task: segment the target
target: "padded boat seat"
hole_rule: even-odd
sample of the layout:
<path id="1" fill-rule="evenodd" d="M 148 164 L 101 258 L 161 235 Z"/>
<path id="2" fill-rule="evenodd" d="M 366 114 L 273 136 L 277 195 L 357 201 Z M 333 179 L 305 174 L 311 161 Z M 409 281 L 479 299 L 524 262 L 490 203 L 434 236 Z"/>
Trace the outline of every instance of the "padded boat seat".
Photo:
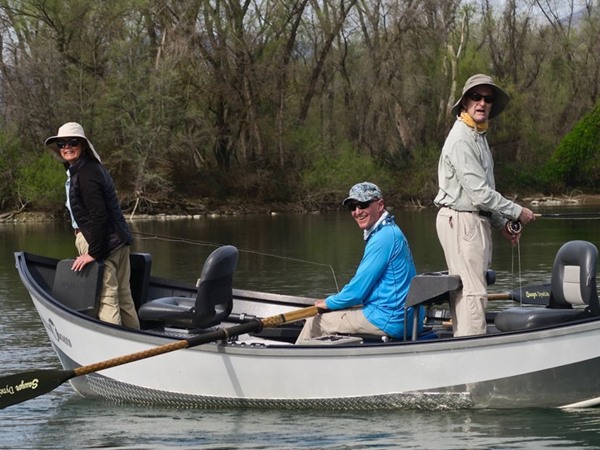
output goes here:
<path id="1" fill-rule="evenodd" d="M 137 310 L 146 300 L 148 291 L 152 262 L 152 255 L 145 253 L 131 252 L 130 257 L 130 284 L 132 297 Z"/>
<path id="2" fill-rule="evenodd" d="M 558 251 L 553 266 L 551 284 L 551 292 L 548 306 L 544 308 L 510 308 L 496 314 L 495 323 L 496 328 L 501 331 L 513 331 L 529 329 L 563 323 L 600 315 L 600 305 L 596 285 L 596 277 L 598 250 L 592 243 L 580 240 L 566 242 Z M 573 309 L 578 305 L 585 305 L 586 308 Z"/>
<path id="3" fill-rule="evenodd" d="M 404 340 L 408 339 L 407 331 L 408 329 L 407 321 L 408 315 L 406 311 L 410 308 L 419 305 L 428 306 L 436 304 L 448 302 L 450 298 L 450 292 L 455 291 L 463 286 L 459 275 L 450 275 L 446 272 L 433 272 L 418 274 L 411 281 L 405 304 L 405 320 L 404 325 L 405 333 Z M 495 283 L 496 275 L 494 270 L 490 269 L 486 270 L 486 285 L 491 285 Z M 413 315 L 413 319 L 411 340 L 417 340 L 418 338 L 416 331 L 418 327 L 418 315 Z"/>
<path id="4" fill-rule="evenodd" d="M 208 328 L 216 325 L 228 317 L 232 310 L 233 304 L 232 282 L 233 274 L 237 266 L 239 252 L 233 245 L 220 247 L 211 253 L 205 262 L 199 279 L 197 283 L 197 293 L 196 298 L 188 297 L 168 297 L 155 299 L 140 306 L 138 313 L 140 320 L 160 322 L 167 326 L 186 328 Z"/>
<path id="5" fill-rule="evenodd" d="M 591 316 L 591 314 L 581 309 L 561 309 L 539 308 L 519 308 L 515 307 L 501 312 L 497 314 L 494 323 L 497 329 L 501 331 L 512 331 L 523 330 L 547 326 L 582 319 Z"/>
<path id="6" fill-rule="evenodd" d="M 99 299 L 102 285 L 103 267 L 102 263 L 95 261 L 86 265 L 83 271 L 76 271 L 70 270 L 75 259 L 65 259 L 58 262 L 52 289 L 52 296 L 64 305 L 74 310 L 93 317 L 97 317 L 99 306 Z"/>

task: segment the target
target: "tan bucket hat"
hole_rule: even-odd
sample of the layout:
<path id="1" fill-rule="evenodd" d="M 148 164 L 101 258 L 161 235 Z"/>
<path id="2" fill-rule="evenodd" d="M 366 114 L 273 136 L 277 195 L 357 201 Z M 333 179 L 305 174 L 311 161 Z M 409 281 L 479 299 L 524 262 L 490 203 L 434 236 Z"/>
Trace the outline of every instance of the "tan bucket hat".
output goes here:
<path id="1" fill-rule="evenodd" d="M 91 142 L 86 137 L 82 126 L 78 123 L 74 122 L 66 123 L 60 127 L 56 136 L 53 136 L 46 139 L 45 144 L 47 146 L 55 143 L 59 139 L 74 137 L 82 139 L 86 141 L 88 145 L 88 147 L 94 158 L 101 162 L 101 159 Z M 60 152 L 57 146 L 54 145 L 51 149 L 58 156 L 59 160 L 64 161 L 64 159 L 60 156 Z"/>
<path id="2" fill-rule="evenodd" d="M 510 101 L 510 96 L 505 91 L 495 84 L 490 76 L 483 74 L 477 74 L 470 77 L 466 82 L 463 88 L 461 96 L 451 109 L 452 116 L 456 116 L 460 114 L 461 106 L 464 96 L 473 88 L 482 85 L 488 85 L 493 89 L 494 93 L 494 102 L 493 102 L 489 117 L 491 119 L 500 114 Z"/>

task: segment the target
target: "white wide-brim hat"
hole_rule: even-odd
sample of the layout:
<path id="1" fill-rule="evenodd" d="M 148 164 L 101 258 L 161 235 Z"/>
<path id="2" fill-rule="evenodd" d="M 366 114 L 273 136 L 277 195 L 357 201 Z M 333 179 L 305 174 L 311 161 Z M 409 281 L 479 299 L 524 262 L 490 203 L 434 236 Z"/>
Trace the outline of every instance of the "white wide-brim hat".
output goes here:
<path id="1" fill-rule="evenodd" d="M 83 139 L 87 142 L 89 150 L 91 151 L 93 157 L 100 163 L 101 159 L 91 142 L 86 138 L 83 128 L 79 123 L 69 122 L 61 126 L 58 131 L 57 135 L 47 138 L 45 142 L 47 146 L 55 143 L 58 139 L 77 138 Z M 57 146 L 53 146 L 52 150 L 62 162 L 66 161 L 60 156 L 60 152 Z"/>
<path id="2" fill-rule="evenodd" d="M 491 110 L 488 118 L 491 119 L 498 115 L 506 107 L 510 100 L 510 96 L 505 91 L 495 84 L 490 76 L 483 74 L 477 74 L 470 77 L 466 82 L 463 88 L 461 96 L 451 109 L 452 116 L 456 116 L 460 113 L 461 105 L 465 95 L 474 87 L 482 85 L 486 85 L 492 88 L 494 92 L 494 99 Z"/>

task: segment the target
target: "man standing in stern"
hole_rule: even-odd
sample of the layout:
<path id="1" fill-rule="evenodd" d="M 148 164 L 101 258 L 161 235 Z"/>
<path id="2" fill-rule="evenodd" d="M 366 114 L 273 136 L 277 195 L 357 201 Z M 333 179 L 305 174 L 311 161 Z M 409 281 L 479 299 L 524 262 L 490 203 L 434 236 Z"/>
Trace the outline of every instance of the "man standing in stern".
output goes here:
<path id="1" fill-rule="evenodd" d="M 489 75 L 479 74 L 470 77 L 466 82 L 459 99 L 451 110 L 456 120 L 445 141 L 439 161 L 438 172 L 439 190 L 434 202 L 439 209 L 436 222 L 438 238 L 443 248 L 450 275 L 459 275 L 462 281 L 462 289 L 453 294 L 450 299 L 453 332 L 454 336 L 480 335 L 486 333 L 485 309 L 487 304 L 487 292 L 486 273 L 491 264 L 492 252 L 491 227 L 497 228 L 512 245 L 517 245 L 520 238 L 520 232 L 513 233 L 507 226 L 508 218 L 526 224 L 536 219 L 532 211 L 509 200 L 496 191 L 493 170 L 493 160 L 486 136 L 489 120 L 497 116 L 508 104 L 510 97 L 505 91 L 495 84 Z"/>
<path id="2" fill-rule="evenodd" d="M 72 266 L 72 270 L 81 272 L 88 263 L 96 260 L 104 262 L 103 281 L 98 318 L 103 321 L 132 328 L 141 328 L 130 289 L 130 272 L 129 247 L 133 242 L 131 233 L 122 213 L 111 176 L 101 164 L 101 160 L 93 145 L 86 137 L 81 124 L 70 122 L 60 127 L 56 136 L 49 137 L 45 143 L 64 165 L 67 170 L 66 195 L 66 205 L 69 212 L 75 235 L 75 244 L 79 254 Z"/>

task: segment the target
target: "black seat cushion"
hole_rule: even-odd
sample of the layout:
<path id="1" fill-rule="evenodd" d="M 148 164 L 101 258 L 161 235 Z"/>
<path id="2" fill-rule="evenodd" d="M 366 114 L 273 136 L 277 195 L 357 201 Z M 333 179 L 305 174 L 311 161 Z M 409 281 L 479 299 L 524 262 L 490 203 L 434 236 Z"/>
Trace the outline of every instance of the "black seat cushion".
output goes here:
<path id="1" fill-rule="evenodd" d="M 494 322 L 497 329 L 501 331 L 514 331 L 523 330 L 553 325 L 585 318 L 590 316 L 589 312 L 578 309 L 561 309 L 539 308 L 527 308 L 515 307 L 499 312 L 496 316 Z"/>
<path id="2" fill-rule="evenodd" d="M 228 317 L 232 310 L 233 305 L 232 282 L 233 274 L 237 266 L 239 251 L 232 245 L 220 247 L 211 253 L 205 262 L 198 284 L 197 294 L 195 298 L 187 297 L 168 297 L 156 299 L 141 305 L 138 312 L 141 320 L 162 322 L 166 325 L 185 328 L 200 328 L 205 329 L 215 326 Z"/>
<path id="3" fill-rule="evenodd" d="M 86 265 L 83 271 L 75 271 L 71 270 L 74 259 L 66 259 L 58 262 L 52 290 L 52 296 L 64 305 L 72 309 L 93 317 L 97 317 L 99 306 L 99 298 L 102 285 L 103 267 L 102 263 L 95 261 Z"/>

